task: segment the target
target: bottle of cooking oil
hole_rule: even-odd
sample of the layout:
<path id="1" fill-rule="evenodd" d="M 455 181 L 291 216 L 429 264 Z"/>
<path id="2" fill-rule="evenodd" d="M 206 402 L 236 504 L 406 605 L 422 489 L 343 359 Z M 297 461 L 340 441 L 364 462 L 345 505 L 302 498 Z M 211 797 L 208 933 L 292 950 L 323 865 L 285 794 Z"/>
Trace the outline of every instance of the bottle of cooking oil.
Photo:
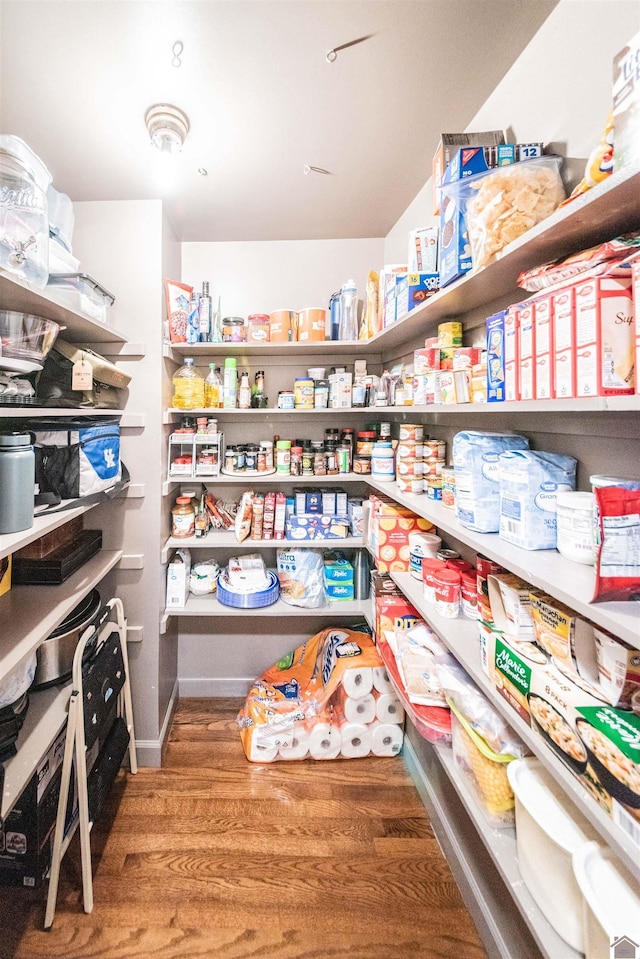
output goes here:
<path id="1" fill-rule="evenodd" d="M 204 392 L 204 404 L 205 408 L 218 408 L 222 406 L 222 383 L 217 368 L 214 363 L 209 363 L 209 373 L 205 379 Z"/>
<path id="2" fill-rule="evenodd" d="M 193 358 L 185 357 L 184 364 L 173 376 L 174 394 L 172 400 L 172 406 L 181 409 L 189 409 L 204 408 L 205 403 L 204 390 L 204 379 L 195 368 Z"/>

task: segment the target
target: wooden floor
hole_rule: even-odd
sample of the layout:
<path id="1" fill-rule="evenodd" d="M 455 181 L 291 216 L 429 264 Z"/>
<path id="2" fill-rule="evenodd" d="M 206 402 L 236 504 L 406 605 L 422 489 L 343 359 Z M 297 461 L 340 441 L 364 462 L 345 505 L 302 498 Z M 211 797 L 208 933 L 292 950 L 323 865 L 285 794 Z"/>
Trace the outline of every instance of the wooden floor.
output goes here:
<path id="1" fill-rule="evenodd" d="M 112 791 L 108 813 L 92 834 L 95 906 L 91 915 L 82 913 L 77 848 L 73 845 L 63 864 L 58 909 L 52 931 L 42 932 L 45 892 L 0 887 L 0 958 L 14 959 L 201 959 L 487 959 L 401 758 L 252 765 L 245 760 L 235 722 L 239 699 L 188 699 L 179 704 L 162 770 L 142 769 L 136 777 L 122 773 Z"/>

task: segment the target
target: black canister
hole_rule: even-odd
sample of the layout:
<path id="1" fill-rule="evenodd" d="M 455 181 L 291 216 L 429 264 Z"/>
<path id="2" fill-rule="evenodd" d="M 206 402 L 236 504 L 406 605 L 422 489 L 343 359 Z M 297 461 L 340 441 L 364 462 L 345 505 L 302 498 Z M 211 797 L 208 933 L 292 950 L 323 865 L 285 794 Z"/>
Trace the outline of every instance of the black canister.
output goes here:
<path id="1" fill-rule="evenodd" d="M 19 532 L 31 528 L 34 521 L 35 470 L 35 457 L 33 443 L 33 436 L 30 432 L 8 431 L 0 434 L 0 534 Z"/>

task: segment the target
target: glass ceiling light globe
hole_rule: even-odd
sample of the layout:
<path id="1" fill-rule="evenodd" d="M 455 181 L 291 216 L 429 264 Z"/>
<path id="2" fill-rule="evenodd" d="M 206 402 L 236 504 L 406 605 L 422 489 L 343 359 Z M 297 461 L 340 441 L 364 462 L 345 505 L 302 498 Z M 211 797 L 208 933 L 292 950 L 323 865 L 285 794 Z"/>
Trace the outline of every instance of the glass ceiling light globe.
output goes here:
<path id="1" fill-rule="evenodd" d="M 145 122 L 151 142 L 161 153 L 171 155 L 180 152 L 185 141 L 190 128 L 187 116 L 177 107 L 167 104 L 157 104 L 150 107 L 145 114 Z"/>

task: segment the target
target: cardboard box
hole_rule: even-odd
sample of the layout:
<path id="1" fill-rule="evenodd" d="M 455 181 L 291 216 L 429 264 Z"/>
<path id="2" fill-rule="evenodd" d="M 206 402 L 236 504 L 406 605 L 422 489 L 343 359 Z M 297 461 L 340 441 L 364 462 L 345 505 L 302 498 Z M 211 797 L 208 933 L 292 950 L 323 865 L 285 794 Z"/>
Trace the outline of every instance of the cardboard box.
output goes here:
<path id="1" fill-rule="evenodd" d="M 536 370 L 535 379 L 535 395 L 538 400 L 554 398 L 554 350 L 551 294 L 544 294 L 536 297 L 533 303 L 534 310 Z"/>
<path id="2" fill-rule="evenodd" d="M 398 593 L 382 593 L 375 596 L 376 624 L 376 636 L 382 636 L 387 630 L 408 629 L 416 625 L 421 618 L 418 612 L 398 589 Z"/>
<path id="3" fill-rule="evenodd" d="M 629 395 L 635 392 L 634 365 L 635 360 L 634 307 L 631 289 L 631 278 L 609 275 L 604 275 L 575 283 L 576 357 L 577 396 Z"/>
<path id="4" fill-rule="evenodd" d="M 349 498 L 348 503 L 348 514 L 351 527 L 351 533 L 353 536 L 364 537 L 366 532 L 365 527 L 365 501 L 357 498 Z"/>
<path id="5" fill-rule="evenodd" d="M 339 601 L 349 601 L 354 599 L 354 583 L 329 583 L 325 581 L 325 590 L 328 600 L 332 602 Z"/>
<path id="6" fill-rule="evenodd" d="M 345 372 L 341 373 L 334 373 L 329 375 L 329 408 L 350 408 L 352 400 L 352 382 L 353 376 L 352 372 Z"/>
<path id="7" fill-rule="evenodd" d="M 519 341 L 520 357 L 519 372 L 520 400 L 534 400 L 536 393 L 535 327 L 534 322 L 534 309 L 533 302 L 529 301 L 521 305 L 519 313 Z"/>
<path id="8" fill-rule="evenodd" d="M 520 399 L 519 378 L 519 362 L 520 358 L 519 345 L 519 318 L 520 304 L 513 304 L 506 312 L 504 323 L 504 331 L 505 379 L 504 388 L 506 401 L 516 401 Z"/>
<path id="9" fill-rule="evenodd" d="M 440 214 L 439 278 L 441 289 L 469 272 L 473 267 L 472 257 L 465 216 L 455 200 L 446 195 L 446 186 L 443 187 Z"/>
<path id="10" fill-rule="evenodd" d="M 636 169 L 640 163 L 640 32 L 638 32 L 613 59 L 613 110 L 615 134 L 615 147 L 613 159 L 614 172 L 625 169 Z"/>
<path id="11" fill-rule="evenodd" d="M 507 314 L 506 309 L 487 318 L 486 325 L 487 357 L 487 402 L 502 402 L 506 399 L 505 377 L 506 373 L 505 366 L 506 359 L 505 338 L 505 322 Z"/>
<path id="12" fill-rule="evenodd" d="M 437 272 L 438 254 L 438 229 L 435 225 L 416 229 L 409 232 L 408 261 L 408 273 L 420 273 L 433 274 Z"/>
<path id="13" fill-rule="evenodd" d="M 479 620 L 484 620 L 489 622 L 493 621 L 493 616 L 490 603 L 488 584 L 488 577 L 493 574 L 505 573 L 507 571 L 497 563 L 489 559 L 481 554 L 477 554 L 476 559 L 477 608 Z"/>
<path id="14" fill-rule="evenodd" d="M 434 293 L 439 289 L 439 275 L 436 271 L 429 273 L 411 273 L 404 277 L 398 277 L 396 285 L 396 319 L 400 318 L 422 304 Z"/>
<path id="15" fill-rule="evenodd" d="M 11 588 L 12 562 L 12 554 L 0 559 L 0 596 L 1 596 L 8 592 Z"/>
<path id="16" fill-rule="evenodd" d="M 371 544 L 380 572 L 409 570 L 410 553 L 408 537 L 410 532 L 418 530 L 429 532 L 435 529 L 430 521 L 417 516 L 412 511 L 401 506 L 386 498 L 370 496 L 371 512 L 370 532 Z"/>
<path id="17" fill-rule="evenodd" d="M 549 657 L 532 642 L 505 633 L 496 627 L 495 623 L 480 622 L 481 660 L 486 660 L 489 678 L 499 694 L 503 697 L 525 722 L 529 723 L 529 697 L 535 672 L 547 667 Z"/>
<path id="18" fill-rule="evenodd" d="M 353 584 L 354 573 L 353 567 L 342 551 L 325 551 L 323 558 L 325 583 L 342 583 Z"/>
<path id="19" fill-rule="evenodd" d="M 167 567 L 167 580 L 166 603 L 167 608 L 184 608 L 189 594 L 191 555 L 188 548 L 180 548 L 175 551 Z"/>
<path id="20" fill-rule="evenodd" d="M 4 884 L 20 885 L 37 888 L 43 882 L 50 865 L 61 780 L 62 766 L 66 735 L 66 727 L 60 733 L 39 763 L 27 786 L 0 828 L 0 882 Z M 76 789 L 71 787 L 66 821 L 68 826 L 77 807 Z"/>
<path id="21" fill-rule="evenodd" d="M 633 262 L 632 267 L 632 285 L 634 308 L 635 324 L 635 372 L 636 392 L 640 394 L 640 259 Z"/>
<path id="22" fill-rule="evenodd" d="M 348 517 L 326 515 L 319 513 L 304 515 L 292 515 L 287 518 L 285 528 L 287 540 L 344 539 L 349 535 L 350 523 Z"/>
<path id="23" fill-rule="evenodd" d="M 448 166 L 448 182 L 487 172 L 497 167 L 512 164 L 522 160 L 542 156 L 543 143 L 525 144 L 500 144 L 488 146 L 465 147 L 456 151 L 452 157 Z"/>
<path id="24" fill-rule="evenodd" d="M 575 343 L 576 339 L 574 287 L 568 286 L 551 294 L 551 308 L 554 350 L 554 373 L 555 395 L 559 398 L 574 398 L 576 394 L 576 379 L 575 372 L 576 354 Z"/>
<path id="25" fill-rule="evenodd" d="M 530 585 L 511 573 L 498 573 L 488 575 L 488 592 L 493 621 L 498 629 L 511 636 L 531 641 L 534 637 L 534 631 L 531 607 L 531 598 L 532 594 Z"/>
<path id="26" fill-rule="evenodd" d="M 440 211 L 440 197 L 439 188 L 443 174 L 448 166 L 453 155 L 459 147 L 488 146 L 505 142 L 504 131 L 488 131 L 486 132 L 448 133 L 442 134 L 432 162 L 433 214 L 437 215 Z"/>

